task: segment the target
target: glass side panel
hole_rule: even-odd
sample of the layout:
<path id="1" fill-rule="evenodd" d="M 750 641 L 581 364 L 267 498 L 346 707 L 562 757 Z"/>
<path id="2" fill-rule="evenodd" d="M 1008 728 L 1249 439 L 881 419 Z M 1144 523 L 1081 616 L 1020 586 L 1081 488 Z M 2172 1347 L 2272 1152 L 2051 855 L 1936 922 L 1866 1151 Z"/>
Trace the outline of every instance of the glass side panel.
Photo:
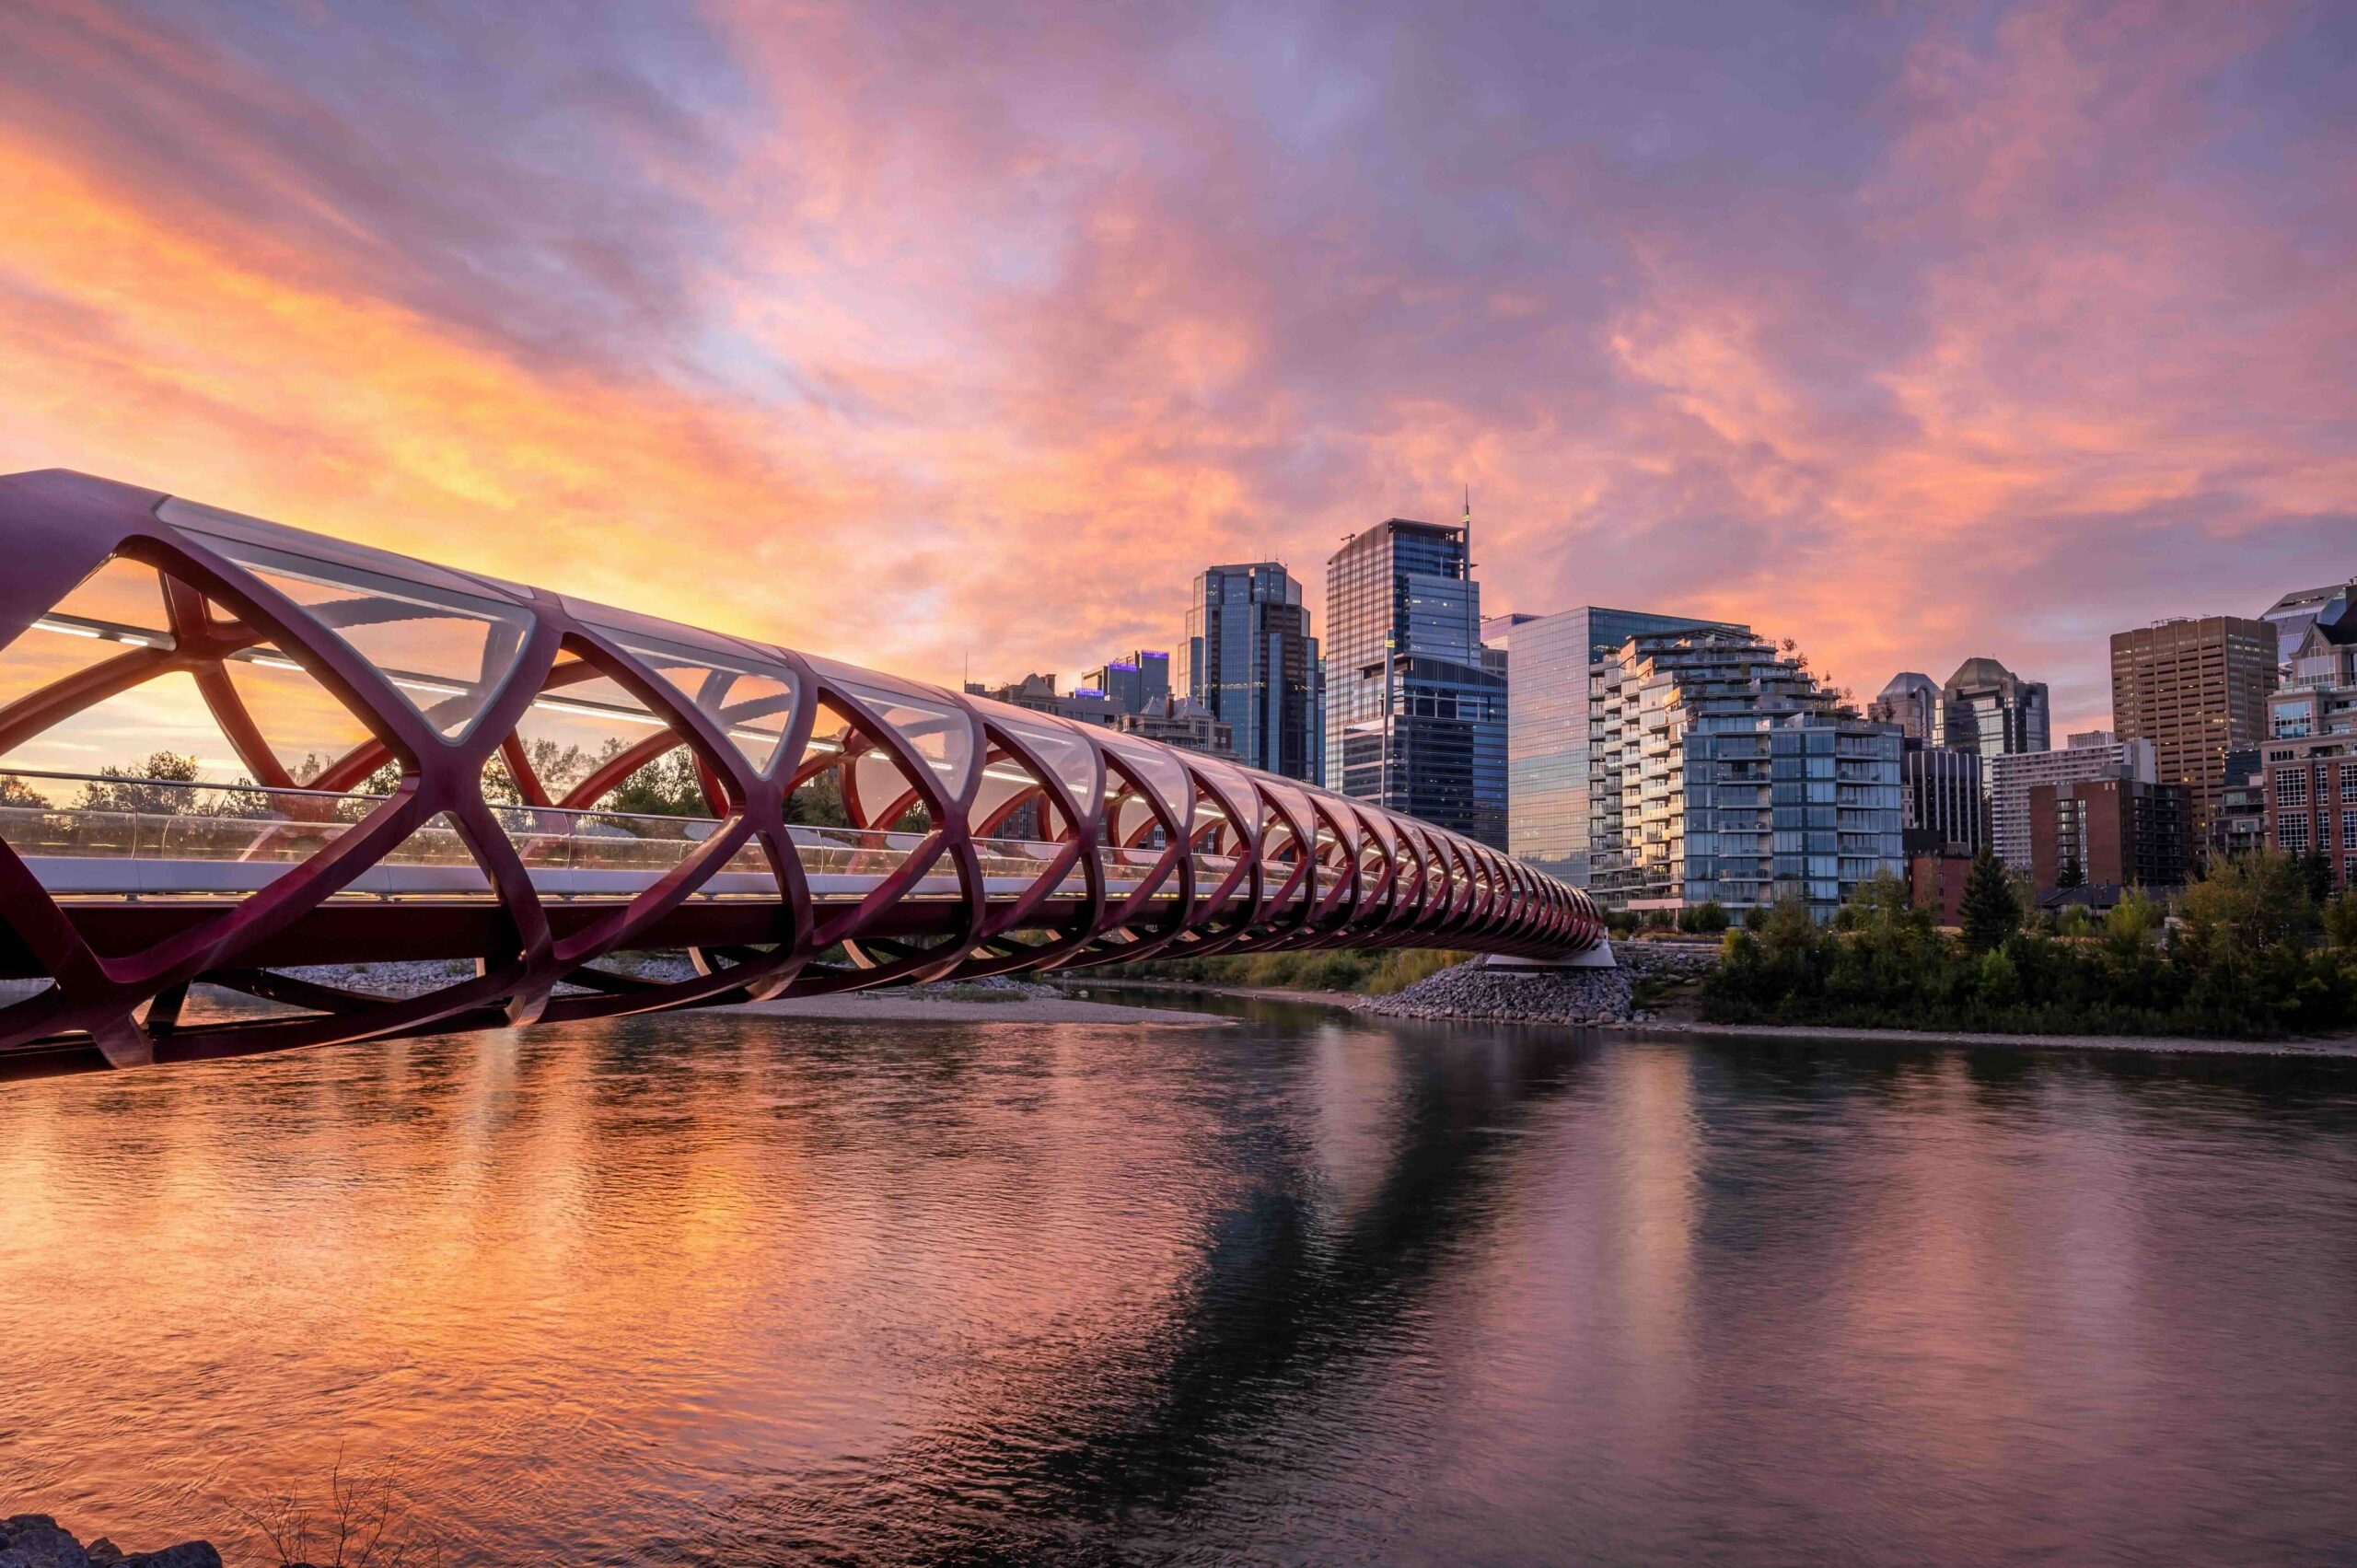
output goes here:
<path id="1" fill-rule="evenodd" d="M 1198 802 L 1198 819 L 1215 815 L 1221 826 L 1220 842 L 1225 849 L 1248 855 L 1257 843 L 1261 814 L 1250 777 L 1239 769 L 1219 759 L 1198 757 L 1191 761 L 1211 799 Z"/>
<path id="2" fill-rule="evenodd" d="M 110 558 L 41 618 L 60 632 L 97 633 L 99 638 L 153 647 L 171 647 L 161 577 L 154 568 L 120 557 Z"/>
<path id="3" fill-rule="evenodd" d="M 538 695 L 518 720 L 516 733 L 526 752 L 528 763 L 552 801 L 562 802 L 600 765 L 629 749 L 674 734 L 668 724 L 621 685 L 600 674 L 586 679 L 557 686 Z M 559 664 L 557 674 L 580 667 L 568 662 Z"/>
<path id="4" fill-rule="evenodd" d="M 92 776 L 134 776 L 226 783 L 241 778 L 246 771 L 189 673 L 172 672 L 150 679 L 27 735 L 0 754 L 0 768 L 19 772 L 54 773 L 76 779 Z M 45 797 L 63 799 L 78 794 L 78 783 L 39 789 Z"/>
<path id="5" fill-rule="evenodd" d="M 454 738 L 467 731 L 514 665 L 532 621 L 521 607 L 418 586 L 401 580 L 239 541 L 223 540 L 220 547 L 268 584 L 302 606 L 388 679 L 410 704 L 444 734 Z"/>
<path id="6" fill-rule="evenodd" d="M 0 731 L 25 730 L 8 753 L 19 766 L 91 772 L 109 761 L 122 761 L 131 749 L 107 739 L 64 734 L 77 720 L 49 707 L 41 717 L 28 701 L 45 689 L 98 666 L 134 656 L 136 649 L 169 648 L 160 577 L 154 570 L 115 558 L 104 563 L 0 650 Z M 215 748 L 220 737 L 205 718 L 205 749 Z M 171 746 L 161 738 L 149 750 Z M 173 749 L 185 752 L 195 748 L 183 743 Z"/>
<path id="7" fill-rule="evenodd" d="M 910 806 L 922 807 L 922 799 L 910 800 L 913 786 L 888 753 L 873 747 L 860 753 L 853 763 L 853 774 L 859 804 L 871 819 L 869 827 L 887 828 L 893 826 L 892 819 Z"/>
<path id="8" fill-rule="evenodd" d="M 1165 749 L 1116 737 L 1108 737 L 1103 744 L 1149 786 L 1182 825 L 1191 822 L 1194 792 L 1191 779 L 1177 755 Z"/>
<path id="9" fill-rule="evenodd" d="M 624 645 L 725 732 L 750 764 L 766 775 L 776 765 L 778 751 L 795 715 L 797 692 L 795 674 L 784 666 L 761 666 L 751 660 L 733 662 L 652 642 Z"/>
<path id="10" fill-rule="evenodd" d="M 1048 718 L 1001 703 L 976 702 L 977 708 L 986 708 L 986 719 L 1030 749 L 1074 795 L 1085 813 L 1097 809 L 1101 775 L 1094 749 L 1077 731 Z"/>
<path id="11" fill-rule="evenodd" d="M 226 666 L 233 687 L 278 761 L 296 785 L 310 785 L 330 766 L 376 738 L 358 716 L 316 679 L 270 644 L 261 644 L 229 660 Z"/>
<path id="12" fill-rule="evenodd" d="M 936 772 L 945 792 L 954 796 L 964 791 L 976 761 L 974 745 L 975 726 L 971 719 L 946 698 L 904 694 L 899 683 L 888 684 L 864 679 L 842 683 L 846 695 L 865 704 Z"/>

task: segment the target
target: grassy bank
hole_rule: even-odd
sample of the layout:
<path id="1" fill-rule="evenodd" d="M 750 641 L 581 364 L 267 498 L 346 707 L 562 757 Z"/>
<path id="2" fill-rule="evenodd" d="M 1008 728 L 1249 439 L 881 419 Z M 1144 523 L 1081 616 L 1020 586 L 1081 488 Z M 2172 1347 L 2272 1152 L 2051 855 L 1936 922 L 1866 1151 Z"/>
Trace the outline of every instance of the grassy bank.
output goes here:
<path id="1" fill-rule="evenodd" d="M 1391 949 L 1362 952 L 1335 949 L 1150 960 L 1080 972 L 1109 981 L 1127 979 L 1190 983 L 1221 988 L 1342 992 L 1371 995 L 1389 994 L 1468 959 L 1468 953 L 1425 949 Z"/>

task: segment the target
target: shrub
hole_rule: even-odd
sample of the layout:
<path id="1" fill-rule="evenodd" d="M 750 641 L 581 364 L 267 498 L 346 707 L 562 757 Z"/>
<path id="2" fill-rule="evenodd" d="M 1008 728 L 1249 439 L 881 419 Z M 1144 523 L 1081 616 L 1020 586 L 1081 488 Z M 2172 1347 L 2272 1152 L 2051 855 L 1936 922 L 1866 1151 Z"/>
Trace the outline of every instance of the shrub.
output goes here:
<path id="1" fill-rule="evenodd" d="M 1838 929 L 1815 928 L 1798 906 L 1779 905 L 1753 929 L 1727 934 L 1721 967 L 1703 984 L 1704 1015 L 1714 1020 L 2032 1032 L 2197 1034 L 2260 1039 L 2347 1028 L 2357 1023 L 2357 952 L 2309 945 L 2316 921 L 2303 869 L 2282 855 L 2261 853 L 2217 867 L 2184 896 L 2178 931 L 2164 948 L 2165 912 L 2150 896 L 2131 889 L 2097 926 L 2084 912 L 2072 912 L 2068 941 L 2015 928 L 1993 941 L 2005 904 L 2020 909 L 2010 878 L 1983 877 L 1981 947 L 1942 935 L 1895 879 L 1880 878 L 1862 889 Z M 2357 935 L 2357 912 L 2330 912 L 2328 929 Z"/>

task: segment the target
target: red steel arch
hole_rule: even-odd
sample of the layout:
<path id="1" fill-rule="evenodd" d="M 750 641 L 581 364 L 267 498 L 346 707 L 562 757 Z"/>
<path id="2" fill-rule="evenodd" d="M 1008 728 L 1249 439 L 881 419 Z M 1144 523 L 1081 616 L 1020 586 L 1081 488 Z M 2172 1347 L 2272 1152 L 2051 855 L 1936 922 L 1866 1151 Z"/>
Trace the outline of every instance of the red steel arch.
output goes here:
<path id="1" fill-rule="evenodd" d="M 140 1064 L 391 1035 L 625 1014 L 880 985 L 1196 955 L 1321 947 L 1443 946 L 1547 959 L 1594 948 L 1604 928 L 1587 896 L 1461 837 L 1337 795 L 1134 737 L 335 540 L 63 470 L 0 476 L 0 674 L 43 631 L 93 645 L 83 666 L 0 694 L 0 976 L 43 983 L 0 1006 L 0 1069 Z M 207 818 L 173 795 L 153 815 L 60 803 L 63 773 L 9 772 L 6 759 L 147 682 L 185 673 L 250 782 L 215 788 Z M 240 685 L 261 669 L 303 676 L 366 736 L 298 781 Z M 541 778 L 521 726 L 540 712 L 620 715 L 645 733 L 610 742 L 581 778 Z M 610 803 L 640 770 L 683 750 L 705 814 L 672 822 L 660 844 Z M 287 973 L 306 964 L 424 958 L 471 963 L 424 995 L 373 995 Z M 75 610 L 102 569 L 157 590 L 147 630 Z M 690 949 L 691 978 L 647 981 L 610 962 L 616 954 L 656 947 Z M 204 1019 L 183 1015 L 193 983 L 242 993 L 276 1011 Z M 831 828 L 796 820 L 830 784 L 843 820 Z M 85 803 L 175 788 L 83 781 Z M 583 860 L 626 853 L 644 861 L 638 871 L 581 870 Z M 486 769 L 507 781 L 513 805 L 486 797 Z"/>

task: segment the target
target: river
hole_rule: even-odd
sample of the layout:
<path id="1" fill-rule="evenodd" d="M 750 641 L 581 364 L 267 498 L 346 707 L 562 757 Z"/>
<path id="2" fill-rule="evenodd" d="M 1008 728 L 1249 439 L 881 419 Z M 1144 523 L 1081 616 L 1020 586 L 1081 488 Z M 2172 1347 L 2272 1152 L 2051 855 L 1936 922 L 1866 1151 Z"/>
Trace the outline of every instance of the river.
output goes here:
<path id="1" fill-rule="evenodd" d="M 2357 1562 L 2357 1063 L 1791 1044 L 1414 1027 L 1255 1003 L 1232 1025 L 850 1024 L 716 1013 L 355 1047 L 0 1087 L 0 1511 L 35 1508 L 133 1546 L 207 1534 L 240 1562 L 241 1516 L 274 1494 L 319 1495 L 331 1471 L 397 1474 L 447 1563 L 1774 1563 Z"/>

